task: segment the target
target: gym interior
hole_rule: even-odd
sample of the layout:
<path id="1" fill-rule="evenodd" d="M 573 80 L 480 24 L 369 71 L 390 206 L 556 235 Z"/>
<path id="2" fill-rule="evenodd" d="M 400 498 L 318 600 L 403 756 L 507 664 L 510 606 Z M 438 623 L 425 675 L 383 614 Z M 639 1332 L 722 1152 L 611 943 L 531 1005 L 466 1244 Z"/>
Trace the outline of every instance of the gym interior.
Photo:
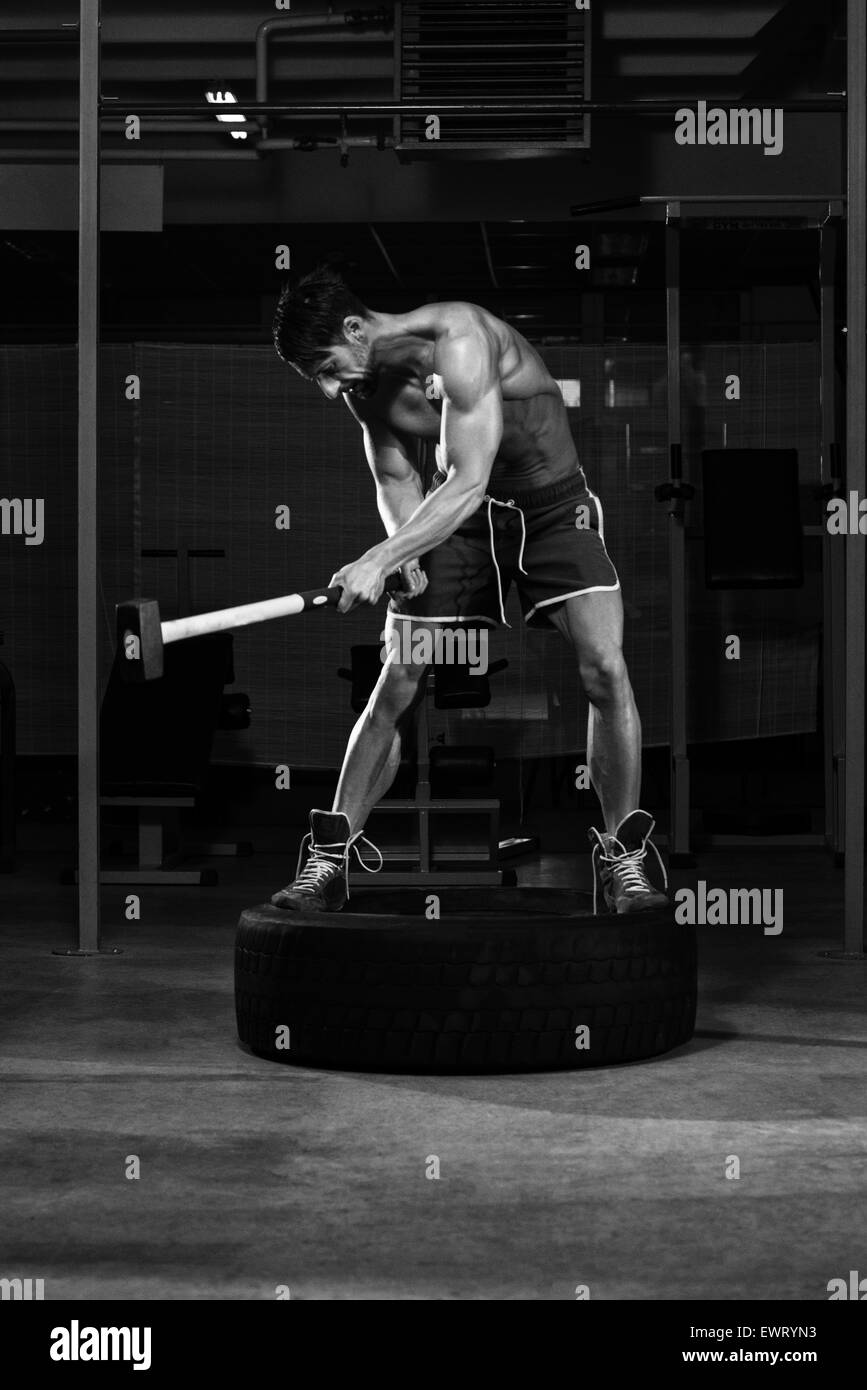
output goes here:
<path id="1" fill-rule="evenodd" d="M 0 328 L 0 931 L 4 960 L 1 1274 L 6 1296 L 67 1300 L 825 1300 L 864 1263 L 864 738 L 865 254 L 867 21 L 861 1 L 743 0 L 348 4 L 181 0 L 7 0 L 0 25 L 0 259 L 5 310 Z M 357 422 L 276 355 L 271 330 L 280 288 L 325 262 L 368 304 L 388 315 L 454 300 L 479 305 L 525 335 L 559 385 L 580 462 L 604 506 L 606 542 L 624 591 L 624 651 L 643 730 L 641 801 L 680 906 L 676 935 L 696 952 L 681 1031 L 631 1051 L 568 1060 L 544 1028 L 577 1030 L 551 970 L 531 986 L 553 991 L 538 1050 L 464 1051 L 461 1030 L 490 1008 L 509 1031 L 508 979 L 488 967 L 492 913 L 504 912 L 533 960 L 533 914 L 542 898 L 583 914 L 597 942 L 616 928 L 592 914 L 591 832 L 600 806 L 587 774 L 587 704 L 571 650 L 553 630 L 528 627 L 512 589 L 480 679 L 443 667 L 406 726 L 401 769 L 364 831 L 385 859 L 352 866 L 348 909 L 315 930 L 336 935 L 354 911 L 403 942 L 444 940 L 444 962 L 475 943 L 453 1034 L 446 1006 L 424 1048 L 425 1000 L 406 1024 L 396 976 L 393 1049 L 380 1053 L 344 1016 L 344 1051 L 272 1055 L 239 1023 L 237 933 L 244 914 L 264 903 L 272 943 L 289 929 L 269 897 L 293 876 L 310 809 L 331 807 L 346 743 L 381 669 L 385 603 L 299 613 L 165 646 L 165 674 L 139 684 L 126 680 L 116 607 L 141 596 L 158 602 L 157 632 L 186 617 L 318 589 L 383 535 Z M 743 921 L 725 907 L 755 891 L 764 915 Z M 426 486 L 436 465 L 432 443 L 420 440 L 415 464 Z"/>

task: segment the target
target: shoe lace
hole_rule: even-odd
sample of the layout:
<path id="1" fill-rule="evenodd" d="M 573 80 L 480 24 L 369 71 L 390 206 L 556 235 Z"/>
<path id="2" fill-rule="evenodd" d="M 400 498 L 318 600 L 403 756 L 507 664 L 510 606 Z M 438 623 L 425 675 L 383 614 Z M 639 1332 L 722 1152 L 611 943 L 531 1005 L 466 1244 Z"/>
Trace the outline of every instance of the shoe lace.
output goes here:
<path id="1" fill-rule="evenodd" d="M 626 894 L 635 894 L 653 890 L 644 865 L 648 844 L 653 850 L 663 878 L 663 884 L 667 891 L 668 883 L 665 867 L 656 845 L 649 839 L 652 827 L 641 847 L 629 852 L 615 836 L 604 837 L 594 828 L 590 831 L 596 838 L 591 858 L 591 866 L 593 870 L 593 914 L 597 913 L 598 875 L 596 871 L 597 862 L 609 867 L 612 873 L 617 875 Z M 616 846 L 617 852 L 612 852 Z"/>
<path id="2" fill-rule="evenodd" d="M 315 844 L 311 833 L 306 834 L 301 843 L 293 888 L 298 892 L 313 894 L 341 867 L 347 882 L 347 900 L 349 896 L 349 878 L 350 854 L 354 852 L 358 862 L 364 870 L 370 873 L 377 873 L 383 868 L 384 858 L 378 848 L 359 831 L 348 839 L 345 843 Z M 359 841 L 378 856 L 379 864 L 374 868 L 366 864 L 360 852 Z M 309 849 L 307 860 L 302 870 L 302 864 L 305 848 Z"/>

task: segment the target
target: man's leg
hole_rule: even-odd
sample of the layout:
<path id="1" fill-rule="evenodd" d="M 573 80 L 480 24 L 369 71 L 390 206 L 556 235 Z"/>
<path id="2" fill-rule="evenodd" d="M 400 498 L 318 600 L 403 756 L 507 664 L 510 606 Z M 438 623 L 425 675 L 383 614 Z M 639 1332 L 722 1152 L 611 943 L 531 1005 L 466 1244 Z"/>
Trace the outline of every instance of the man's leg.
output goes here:
<path id="1" fill-rule="evenodd" d="M 604 904 L 611 912 L 626 913 L 662 907 L 669 902 L 664 893 L 652 884 L 645 869 L 648 847 L 653 850 L 664 885 L 666 880 L 662 863 L 650 838 L 654 823 L 650 815 L 639 808 L 641 761 L 641 725 L 622 651 L 623 613 L 620 590 L 591 592 L 568 599 L 550 615 L 554 624 L 577 651 L 580 678 L 590 704 L 587 747 L 590 778 L 601 804 L 605 833 L 593 830 L 594 913 Z"/>
<path id="2" fill-rule="evenodd" d="M 270 898 L 273 905 L 290 910 L 314 910 L 339 911 L 347 897 L 348 852 L 352 839 L 361 835 L 370 812 L 391 785 L 399 767 L 401 745 L 399 725 L 423 693 L 426 666 L 419 664 L 401 664 L 391 654 L 365 708 L 351 733 L 331 813 L 312 809 L 310 816 L 310 836 L 306 859 L 293 882 Z M 386 620 L 386 643 L 392 651 L 394 622 L 390 613 Z"/>
<path id="3" fill-rule="evenodd" d="M 623 609 L 620 590 L 608 592 L 592 592 L 568 599 L 550 615 L 552 622 L 576 650 L 580 678 L 589 703 L 587 750 L 590 779 L 600 801 L 606 832 L 613 834 L 626 816 L 639 805 L 641 770 L 641 725 L 622 651 Z"/>
<path id="4" fill-rule="evenodd" d="M 350 735 L 332 810 L 347 817 L 352 835 L 363 830 L 370 812 L 391 786 L 399 768 L 401 749 L 400 722 L 416 704 L 424 688 L 425 666 L 399 663 L 389 658 L 365 709 Z M 386 625 L 386 641 L 390 644 L 393 619 L 389 613 Z"/>

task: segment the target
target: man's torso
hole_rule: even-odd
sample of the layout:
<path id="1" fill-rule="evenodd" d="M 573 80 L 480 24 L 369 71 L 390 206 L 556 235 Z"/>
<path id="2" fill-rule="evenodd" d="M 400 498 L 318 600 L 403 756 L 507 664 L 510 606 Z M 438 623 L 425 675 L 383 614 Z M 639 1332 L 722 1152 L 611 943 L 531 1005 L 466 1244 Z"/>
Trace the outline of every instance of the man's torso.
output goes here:
<path id="1" fill-rule="evenodd" d="M 457 316 L 469 312 L 479 316 L 497 355 L 503 414 L 502 439 L 490 474 L 491 489 L 524 491 L 549 486 L 577 473 L 578 459 L 561 393 L 535 349 L 512 327 L 480 307 L 457 303 L 427 305 L 417 312 L 420 333 L 431 341 L 432 356 L 437 334 L 447 330 Z M 440 384 L 434 373 L 394 370 L 390 363 L 380 374 L 376 393 L 364 402 L 364 419 L 380 419 L 397 433 L 413 438 L 436 441 L 440 440 L 442 408 Z"/>

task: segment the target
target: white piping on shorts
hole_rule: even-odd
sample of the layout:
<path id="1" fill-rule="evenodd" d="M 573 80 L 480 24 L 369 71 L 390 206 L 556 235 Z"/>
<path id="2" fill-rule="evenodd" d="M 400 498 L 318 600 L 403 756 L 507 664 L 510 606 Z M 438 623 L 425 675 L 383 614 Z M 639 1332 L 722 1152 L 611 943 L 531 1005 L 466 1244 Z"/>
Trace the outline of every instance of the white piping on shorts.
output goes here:
<path id="1" fill-rule="evenodd" d="M 529 621 L 540 608 L 563 602 L 571 597 L 575 597 L 594 592 L 615 592 L 621 588 L 619 575 L 615 584 L 606 586 L 598 585 L 560 595 L 541 601 L 532 607 L 524 616 L 525 623 Z M 604 519 L 602 505 L 597 495 L 588 488 L 588 493 L 596 503 L 598 516 L 598 534 L 603 546 L 603 550 L 616 572 L 608 554 L 604 541 Z"/>
<path id="2" fill-rule="evenodd" d="M 539 602 L 524 615 L 524 621 L 529 622 L 530 618 L 541 608 L 565 601 L 570 598 L 596 592 L 614 592 L 621 588 L 619 579 L 616 584 L 608 586 L 592 586 L 588 588 L 556 596 Z"/>
<path id="3" fill-rule="evenodd" d="M 518 559 L 518 569 L 522 574 L 527 575 L 527 571 L 523 566 L 523 557 L 526 539 L 526 524 L 522 509 L 516 505 L 513 498 L 504 502 L 489 495 L 486 498 L 491 554 L 496 574 L 501 621 L 507 628 L 511 626 L 507 621 L 505 616 L 501 574 L 496 555 L 494 532 L 492 517 L 492 505 L 497 505 L 515 510 L 521 518 L 522 530 L 522 539 Z"/>
<path id="4" fill-rule="evenodd" d="M 481 622 L 493 627 L 497 625 L 495 620 L 488 615 L 444 616 L 430 616 L 396 612 L 389 610 L 389 616 L 393 619 L 411 621 L 417 623 L 435 623 L 458 624 L 473 622 Z"/>
<path id="5" fill-rule="evenodd" d="M 588 487 L 587 491 L 596 503 L 598 516 L 598 533 L 603 545 L 605 549 L 604 530 L 604 516 L 601 502 L 598 496 Z M 607 557 L 607 549 L 605 552 Z"/>

